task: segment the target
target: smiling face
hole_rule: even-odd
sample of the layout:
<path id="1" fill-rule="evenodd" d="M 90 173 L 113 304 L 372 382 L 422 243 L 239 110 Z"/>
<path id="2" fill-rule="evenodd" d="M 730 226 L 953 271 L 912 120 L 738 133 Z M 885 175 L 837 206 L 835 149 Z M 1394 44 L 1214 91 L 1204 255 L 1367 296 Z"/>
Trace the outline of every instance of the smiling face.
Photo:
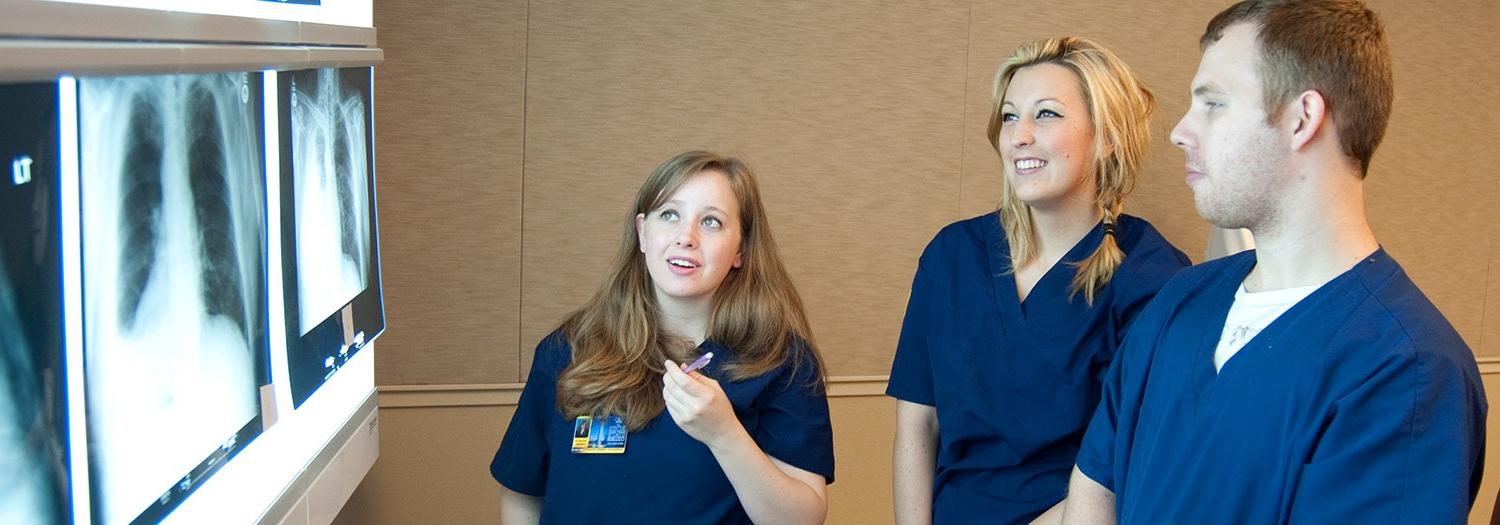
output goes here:
<path id="1" fill-rule="evenodd" d="M 1094 127 L 1078 76 L 1071 69 L 1057 64 L 1043 63 L 1022 68 L 1015 73 L 1007 86 L 1001 109 L 1001 126 L 998 140 L 1005 177 L 1021 200 L 1034 207 L 1048 207 L 1067 200 L 1094 200 Z"/>
<path id="2" fill-rule="evenodd" d="M 731 270 L 741 265 L 741 220 L 738 200 L 726 175 L 716 171 L 704 171 L 689 177 L 655 209 L 636 215 L 638 238 L 658 303 L 707 309 L 715 292 Z"/>
<path id="3" fill-rule="evenodd" d="M 1275 221 L 1277 190 L 1288 186 L 1290 141 L 1268 122 L 1259 68 L 1261 58 L 1255 27 L 1248 23 L 1228 27 L 1220 40 L 1206 48 L 1192 84 L 1192 101 L 1188 111 L 1174 129 L 1170 139 L 1186 153 L 1186 180 L 1192 189 L 1198 213 L 1214 225 L 1226 228 L 1250 228 L 1254 231 Z"/>

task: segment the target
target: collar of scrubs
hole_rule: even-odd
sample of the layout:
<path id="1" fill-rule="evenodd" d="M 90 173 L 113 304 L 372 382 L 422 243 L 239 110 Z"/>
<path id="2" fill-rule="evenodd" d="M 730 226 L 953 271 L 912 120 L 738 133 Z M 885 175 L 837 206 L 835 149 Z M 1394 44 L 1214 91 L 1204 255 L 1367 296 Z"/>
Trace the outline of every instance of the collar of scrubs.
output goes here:
<path id="1" fill-rule="evenodd" d="M 1211 398 L 1214 389 L 1237 370 L 1251 366 L 1245 362 L 1259 359 L 1257 354 L 1270 343 L 1287 334 L 1305 330 L 1303 321 L 1312 321 L 1331 316 L 1336 317 L 1343 306 L 1336 302 L 1353 287 L 1370 286 L 1389 277 L 1398 267 L 1381 246 L 1349 269 L 1321 285 L 1246 342 L 1234 358 L 1229 360 L 1220 368 L 1214 367 L 1213 358 L 1229 312 L 1242 283 L 1256 263 L 1255 249 L 1228 256 L 1223 264 L 1230 265 L 1213 280 L 1201 288 L 1211 306 L 1209 317 L 1199 325 L 1201 331 L 1194 352 L 1194 385 L 1205 399 Z M 1318 330 L 1318 337 L 1332 337 L 1332 332 L 1325 334 Z M 1308 311 L 1318 311 L 1319 315 L 1309 317 Z"/>
<path id="2" fill-rule="evenodd" d="M 986 221 L 985 236 L 997 306 L 1005 322 L 1015 328 L 1026 321 L 1026 304 L 1021 301 L 1016 286 L 1015 276 L 1011 265 L 1009 244 L 997 211 L 992 215 L 994 220 Z M 1028 295 L 1027 301 L 1034 304 L 1040 302 L 1065 302 L 1073 300 L 1082 301 L 1082 298 L 1070 298 L 1067 289 L 1072 279 L 1073 264 L 1084 259 L 1098 247 L 1103 237 L 1102 219 L 1055 264 L 1047 270 L 1034 286 L 1032 293 Z M 1116 236 L 1120 235 L 1117 224 Z"/>

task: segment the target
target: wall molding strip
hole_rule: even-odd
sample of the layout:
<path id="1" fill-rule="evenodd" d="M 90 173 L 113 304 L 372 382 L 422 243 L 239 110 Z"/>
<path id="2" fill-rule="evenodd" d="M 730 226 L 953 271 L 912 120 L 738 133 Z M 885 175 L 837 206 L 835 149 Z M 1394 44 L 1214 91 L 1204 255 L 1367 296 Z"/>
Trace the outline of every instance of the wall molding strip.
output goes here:
<path id="1" fill-rule="evenodd" d="M 380 408 L 418 408 L 496 406 L 516 406 L 525 383 L 495 383 L 490 384 L 442 385 L 383 385 L 377 387 Z M 888 375 L 872 376 L 836 376 L 828 378 L 829 398 L 864 397 L 879 397 L 884 396 Z M 1482 358 L 1477 360 L 1481 375 L 1500 374 L 1500 358 Z"/>
<path id="2" fill-rule="evenodd" d="M 524 383 L 496 383 L 490 384 L 446 385 L 385 385 L 377 387 L 380 408 L 425 408 L 446 407 L 513 406 L 518 403 Z M 874 376 L 835 376 L 828 379 L 829 398 L 853 397 L 883 397 L 888 375 Z"/>

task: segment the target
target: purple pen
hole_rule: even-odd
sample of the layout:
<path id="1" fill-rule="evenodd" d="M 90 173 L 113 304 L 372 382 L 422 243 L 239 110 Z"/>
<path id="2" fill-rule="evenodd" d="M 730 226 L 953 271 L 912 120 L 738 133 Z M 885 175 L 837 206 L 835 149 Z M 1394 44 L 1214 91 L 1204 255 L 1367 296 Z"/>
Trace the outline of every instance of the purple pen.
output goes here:
<path id="1" fill-rule="evenodd" d="M 685 374 L 689 374 L 702 368 L 710 362 L 713 356 L 713 352 L 708 352 L 698 358 L 681 371 Z"/>

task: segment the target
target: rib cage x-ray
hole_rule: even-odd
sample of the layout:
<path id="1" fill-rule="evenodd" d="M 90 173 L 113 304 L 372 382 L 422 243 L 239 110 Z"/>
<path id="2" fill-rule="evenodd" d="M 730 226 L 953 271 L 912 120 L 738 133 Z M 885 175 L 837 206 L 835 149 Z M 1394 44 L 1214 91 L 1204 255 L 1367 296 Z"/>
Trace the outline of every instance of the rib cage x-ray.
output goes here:
<path id="1" fill-rule="evenodd" d="M 305 334 L 362 292 L 367 287 L 370 252 L 369 165 L 366 137 L 368 108 L 364 93 L 356 86 L 343 87 L 338 69 L 320 69 L 291 73 L 291 106 L 294 209 L 295 215 L 299 318 L 300 333 Z M 354 71 L 368 76 L 368 69 Z"/>
<path id="2" fill-rule="evenodd" d="M 0 183 L 0 523 L 64 523 L 68 517 L 67 504 L 66 420 L 62 350 L 60 258 L 58 237 L 57 162 L 58 148 L 56 83 L 0 85 L 0 161 L 4 165 Z"/>
<path id="3" fill-rule="evenodd" d="M 204 468 L 236 450 L 243 433 L 259 415 L 259 357 L 265 346 L 264 181 L 258 74 L 226 74 L 79 79 L 87 413 L 94 514 L 107 523 L 129 522 L 149 509 L 169 508 L 212 468 Z"/>
<path id="4" fill-rule="evenodd" d="M 33 354 L 35 350 L 26 336 L 30 331 L 23 324 L 17 302 L 17 296 L 6 272 L 4 247 L 0 245 L 0 523 L 60 523 L 63 517 L 61 510 L 62 497 L 57 478 L 61 473 L 59 441 L 55 440 L 57 421 L 48 422 L 44 389 L 47 372 L 35 362 Z"/>

